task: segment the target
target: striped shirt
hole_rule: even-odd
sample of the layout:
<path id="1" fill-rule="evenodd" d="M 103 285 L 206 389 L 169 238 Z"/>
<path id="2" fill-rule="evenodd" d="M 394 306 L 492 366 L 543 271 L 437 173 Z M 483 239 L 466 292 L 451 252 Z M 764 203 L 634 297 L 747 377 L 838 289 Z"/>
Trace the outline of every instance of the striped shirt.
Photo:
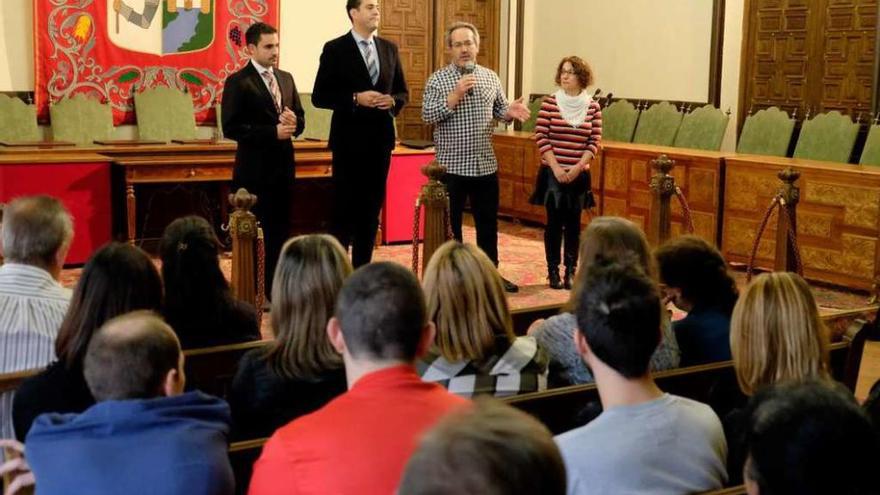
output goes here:
<path id="1" fill-rule="evenodd" d="M 431 74 L 424 91 L 422 113 L 423 121 L 434 126 L 434 140 L 436 147 L 436 159 L 441 165 L 446 166 L 448 174 L 479 178 L 497 172 L 497 163 L 492 144 L 492 135 L 496 120 L 505 121 L 509 106 L 498 75 L 490 69 L 477 65 L 473 72 L 477 85 L 462 98 L 454 109 L 450 109 L 447 103 L 447 97 L 455 88 L 462 76 L 460 69 L 453 63 Z"/>
<path id="2" fill-rule="evenodd" d="M 438 354 L 433 350 L 417 362 L 417 370 L 424 381 L 436 382 L 447 388 L 449 392 L 468 398 L 477 395 L 489 395 L 501 397 L 545 390 L 547 386 L 548 360 L 534 338 L 526 336 L 517 338 L 511 345 L 505 336 L 496 338 L 495 352 L 485 358 L 482 362 L 472 361 L 451 362 Z"/>
<path id="3" fill-rule="evenodd" d="M 601 139 L 602 129 L 602 118 L 600 105 L 594 101 L 590 102 L 584 122 L 577 128 L 573 127 L 563 119 L 554 96 L 548 96 L 544 98 L 536 122 L 535 132 L 539 151 L 542 156 L 542 164 L 548 165 L 542 154 L 548 151 L 552 151 L 559 165 L 566 167 L 576 165 L 587 150 L 595 156 L 598 152 L 598 144 Z"/>
<path id="4" fill-rule="evenodd" d="M 71 291 L 63 287 L 41 268 L 15 263 L 8 263 L 0 266 L 0 374 L 45 366 L 55 359 L 54 342 L 70 301 Z M 0 395 L 0 438 L 14 438 L 11 416 L 13 392 Z"/>

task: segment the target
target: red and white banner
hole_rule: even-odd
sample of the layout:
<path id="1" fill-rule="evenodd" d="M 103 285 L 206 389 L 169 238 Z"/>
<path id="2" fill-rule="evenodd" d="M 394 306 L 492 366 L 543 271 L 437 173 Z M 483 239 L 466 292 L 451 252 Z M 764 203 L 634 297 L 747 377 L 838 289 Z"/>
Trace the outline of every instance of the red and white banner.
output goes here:
<path id="1" fill-rule="evenodd" d="M 277 26 L 280 0 L 35 0 L 35 100 L 40 121 L 48 122 L 50 103 L 78 94 L 86 94 L 112 104 L 115 125 L 135 123 L 133 95 L 145 88 L 168 86 L 188 91 L 193 97 L 197 123 L 214 122 L 213 106 L 220 101 L 224 80 L 248 61 L 244 33 L 251 24 L 260 21 Z"/>

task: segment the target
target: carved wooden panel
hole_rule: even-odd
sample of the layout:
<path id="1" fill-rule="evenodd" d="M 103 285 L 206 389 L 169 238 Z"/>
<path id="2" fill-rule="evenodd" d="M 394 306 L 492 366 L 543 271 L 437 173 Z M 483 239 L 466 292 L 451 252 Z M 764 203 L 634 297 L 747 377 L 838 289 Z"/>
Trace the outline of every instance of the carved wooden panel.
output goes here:
<path id="1" fill-rule="evenodd" d="M 433 22 L 433 7 L 432 0 L 385 0 L 379 4 L 382 11 L 379 31 L 381 36 L 394 41 L 399 47 L 400 55 L 410 94 L 410 102 L 397 117 L 397 130 L 399 139 L 431 139 L 430 127 L 422 123 L 421 110 L 424 85 L 433 70 L 432 54 L 434 41 Z"/>
<path id="2" fill-rule="evenodd" d="M 536 176 L 540 166 L 540 160 L 536 144 L 531 133 L 509 131 L 505 133 L 498 133 L 493 136 L 493 145 L 498 162 L 498 173 L 500 193 L 499 206 L 499 213 L 517 218 L 543 223 L 545 222 L 545 212 L 543 207 L 529 204 L 529 199 L 533 193 Z"/>
<path id="3" fill-rule="evenodd" d="M 812 113 L 837 110 L 855 117 L 861 112 L 870 112 L 878 4 L 876 0 L 747 0 L 745 27 L 746 33 L 743 57 L 742 112 L 777 106 L 791 113 L 796 110 L 799 120 L 803 119 L 808 109 Z"/>
<path id="4" fill-rule="evenodd" d="M 711 243 L 716 244 L 720 227 L 721 178 L 723 171 L 723 154 L 692 150 L 682 151 L 675 148 L 618 143 L 606 143 L 603 147 L 599 198 L 602 214 L 628 218 L 645 229 L 650 216 L 652 195 L 649 185 L 650 177 L 654 172 L 649 163 L 661 154 L 665 154 L 677 163 L 671 173 L 675 177 L 676 185 L 681 188 L 690 208 L 696 234 Z M 677 236 L 687 233 L 683 208 L 674 196 L 672 202 L 672 235 Z"/>
<path id="5" fill-rule="evenodd" d="M 798 240 L 806 278 L 862 289 L 870 289 L 877 274 L 880 241 L 880 171 L 853 166 L 791 159 L 741 156 L 726 159 L 725 197 L 723 213 L 722 252 L 729 261 L 747 263 L 762 219 L 781 183 L 775 175 L 789 164 L 802 173 L 797 184 L 800 188 L 800 202 L 798 206 Z M 776 213 L 769 221 L 759 246 L 756 266 L 769 269 L 774 266 Z"/>
<path id="6" fill-rule="evenodd" d="M 500 48 L 500 0 L 435 0 L 436 11 L 435 20 L 436 39 L 435 50 L 435 68 L 439 68 L 449 63 L 444 37 L 446 29 L 455 21 L 463 21 L 472 23 L 476 26 L 480 34 L 481 39 L 478 63 L 493 70 L 498 72 Z"/>

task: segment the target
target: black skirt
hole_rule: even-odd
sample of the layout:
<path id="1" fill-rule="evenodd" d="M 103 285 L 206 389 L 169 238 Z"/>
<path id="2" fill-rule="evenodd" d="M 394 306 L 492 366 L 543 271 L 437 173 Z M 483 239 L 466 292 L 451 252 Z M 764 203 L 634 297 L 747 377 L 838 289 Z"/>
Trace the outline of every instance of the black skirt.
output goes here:
<path id="1" fill-rule="evenodd" d="M 541 166 L 537 177 L 534 192 L 528 201 L 533 205 L 546 206 L 553 206 L 557 209 L 592 209 L 596 204 L 591 188 L 591 178 L 590 171 L 583 172 L 572 182 L 562 185 L 556 178 L 549 166 Z"/>

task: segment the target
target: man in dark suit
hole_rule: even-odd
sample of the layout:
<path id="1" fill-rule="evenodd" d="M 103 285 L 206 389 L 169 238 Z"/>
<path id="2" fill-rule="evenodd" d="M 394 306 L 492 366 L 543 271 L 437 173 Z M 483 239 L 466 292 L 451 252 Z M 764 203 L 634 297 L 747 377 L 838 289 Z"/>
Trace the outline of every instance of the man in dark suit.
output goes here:
<path id="1" fill-rule="evenodd" d="M 275 67 L 278 61 L 279 37 L 275 28 L 263 23 L 254 23 L 246 32 L 247 48 L 252 60 L 226 80 L 222 100 L 222 125 L 225 136 L 237 141 L 236 163 L 233 174 L 233 188 L 241 187 L 258 196 L 258 201 L 253 211 L 262 225 L 265 242 L 265 293 L 270 296 L 274 269 L 283 244 L 290 234 L 289 212 L 294 176 L 294 151 L 291 139 L 301 134 L 305 128 L 304 113 L 292 75 Z"/>
<path id="2" fill-rule="evenodd" d="M 347 248 L 352 247 L 352 264 L 357 267 L 370 262 L 378 226 L 378 216 L 384 199 L 386 181 L 395 139 L 394 118 L 408 101 L 408 94 L 397 46 L 391 42 L 374 35 L 378 27 L 380 14 L 377 0 L 347 0 L 346 7 L 353 27 L 350 32 L 325 44 L 321 57 L 312 97 L 315 106 L 333 110 L 329 142 L 333 155 L 333 178 L 335 193 L 332 234 Z"/>

